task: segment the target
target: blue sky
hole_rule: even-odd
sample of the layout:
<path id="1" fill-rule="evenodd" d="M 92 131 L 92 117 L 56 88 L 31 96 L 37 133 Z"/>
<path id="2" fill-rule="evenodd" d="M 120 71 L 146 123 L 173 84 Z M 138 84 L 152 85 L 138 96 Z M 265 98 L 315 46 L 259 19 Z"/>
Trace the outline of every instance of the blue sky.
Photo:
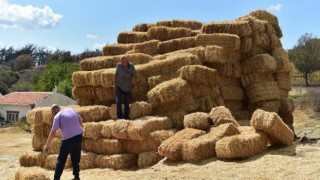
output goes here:
<path id="1" fill-rule="evenodd" d="M 181 19 L 187 19 L 196 20 L 204 22 L 231 20 L 247 14 L 251 11 L 258 9 L 265 9 L 278 16 L 279 21 L 284 35 L 282 39 L 283 46 L 287 49 L 292 48 L 302 34 L 308 32 L 320 37 L 320 24 L 316 22 L 320 15 L 320 0 L 207 0 L 97 0 L 0 0 L 0 47 L 6 47 L 13 46 L 17 48 L 30 43 L 54 49 L 58 48 L 71 51 L 73 53 L 79 53 L 86 49 L 101 48 L 102 45 L 108 43 L 115 43 L 118 33 L 122 31 L 130 31 L 135 24 L 144 23 L 152 23 L 160 20 Z"/>

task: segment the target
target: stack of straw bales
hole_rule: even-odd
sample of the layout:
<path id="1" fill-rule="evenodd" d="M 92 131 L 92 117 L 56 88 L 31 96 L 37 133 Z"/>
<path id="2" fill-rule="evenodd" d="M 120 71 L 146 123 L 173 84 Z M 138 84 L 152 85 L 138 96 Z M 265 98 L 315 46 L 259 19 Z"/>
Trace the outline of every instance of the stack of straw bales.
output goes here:
<path id="1" fill-rule="evenodd" d="M 72 75 L 73 87 L 73 95 L 81 107 L 73 107 L 85 120 L 83 148 L 84 152 L 81 168 L 105 168 L 122 169 L 134 166 L 145 167 L 155 164 L 164 156 L 171 160 L 196 161 L 216 156 L 220 158 L 241 158 L 253 156 L 264 151 L 269 144 L 274 145 L 279 144 L 292 145 L 294 103 L 288 97 L 288 93 L 291 89 L 291 77 L 294 67 L 280 41 L 282 34 L 277 17 L 264 10 L 258 10 L 232 21 L 206 23 L 180 20 L 160 21 L 153 24 L 137 24 L 131 32 L 121 32 L 118 37 L 118 44 L 106 45 L 103 49 L 103 56 L 81 60 L 80 70 Z M 122 54 L 126 54 L 130 62 L 136 66 L 138 84 L 132 91 L 133 101 L 130 105 L 130 121 L 116 120 L 115 91 L 113 87 L 115 78 L 115 68 Z M 32 147 L 37 151 L 41 150 L 50 130 L 53 116 L 48 108 L 36 108 L 28 113 L 28 120 L 33 127 Z M 54 140 L 49 154 L 39 153 L 21 156 L 21 166 L 39 166 L 52 169 L 61 138 L 60 132 Z M 240 127 L 236 120 L 248 120 L 252 117 L 252 127 Z"/>

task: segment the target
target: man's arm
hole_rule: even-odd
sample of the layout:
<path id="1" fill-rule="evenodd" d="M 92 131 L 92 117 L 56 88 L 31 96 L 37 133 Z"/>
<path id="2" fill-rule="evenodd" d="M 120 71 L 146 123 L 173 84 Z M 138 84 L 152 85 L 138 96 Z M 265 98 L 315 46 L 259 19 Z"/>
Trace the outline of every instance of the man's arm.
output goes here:
<path id="1" fill-rule="evenodd" d="M 43 151 L 46 151 L 44 152 L 48 151 L 48 148 L 51 142 L 55 135 L 57 130 L 51 130 L 49 136 L 43 149 Z"/>

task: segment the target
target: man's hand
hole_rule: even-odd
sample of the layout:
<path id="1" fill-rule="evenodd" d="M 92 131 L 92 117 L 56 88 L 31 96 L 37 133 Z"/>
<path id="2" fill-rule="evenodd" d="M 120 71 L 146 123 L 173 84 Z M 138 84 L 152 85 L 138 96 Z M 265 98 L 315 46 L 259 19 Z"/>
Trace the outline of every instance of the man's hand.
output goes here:
<path id="1" fill-rule="evenodd" d="M 46 144 L 43 148 L 43 151 L 46 152 L 48 151 L 48 146 Z"/>

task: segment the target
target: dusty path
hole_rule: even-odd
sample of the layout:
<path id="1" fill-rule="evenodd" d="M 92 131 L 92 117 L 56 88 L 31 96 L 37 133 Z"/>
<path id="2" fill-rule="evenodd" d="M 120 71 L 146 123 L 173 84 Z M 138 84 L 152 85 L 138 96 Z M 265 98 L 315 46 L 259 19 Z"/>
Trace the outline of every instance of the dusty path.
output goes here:
<path id="1" fill-rule="evenodd" d="M 267 152 L 249 159 L 228 162 L 215 159 L 209 159 L 197 164 L 183 163 L 174 163 L 163 160 L 156 165 L 150 168 L 137 170 L 116 171 L 108 169 L 97 169 L 80 171 L 82 179 L 146 179 L 318 179 L 320 176 L 320 142 L 310 144 L 296 144 L 290 147 L 269 149 Z M 31 134 L 27 133 L 11 131 L 2 133 L 0 129 L 0 177 L 6 179 L 13 179 L 15 170 L 19 165 L 18 159 L 20 154 L 27 151 L 31 151 Z M 310 115 L 300 110 L 295 110 L 294 115 L 296 120 L 295 125 L 296 131 L 301 134 L 306 134 L 311 137 L 320 137 L 319 130 L 313 130 L 320 126 L 320 121 L 315 115 L 314 119 L 310 119 Z M 73 179 L 72 171 L 66 170 L 63 175 L 62 179 Z M 47 171 L 52 176 L 54 171 Z"/>

